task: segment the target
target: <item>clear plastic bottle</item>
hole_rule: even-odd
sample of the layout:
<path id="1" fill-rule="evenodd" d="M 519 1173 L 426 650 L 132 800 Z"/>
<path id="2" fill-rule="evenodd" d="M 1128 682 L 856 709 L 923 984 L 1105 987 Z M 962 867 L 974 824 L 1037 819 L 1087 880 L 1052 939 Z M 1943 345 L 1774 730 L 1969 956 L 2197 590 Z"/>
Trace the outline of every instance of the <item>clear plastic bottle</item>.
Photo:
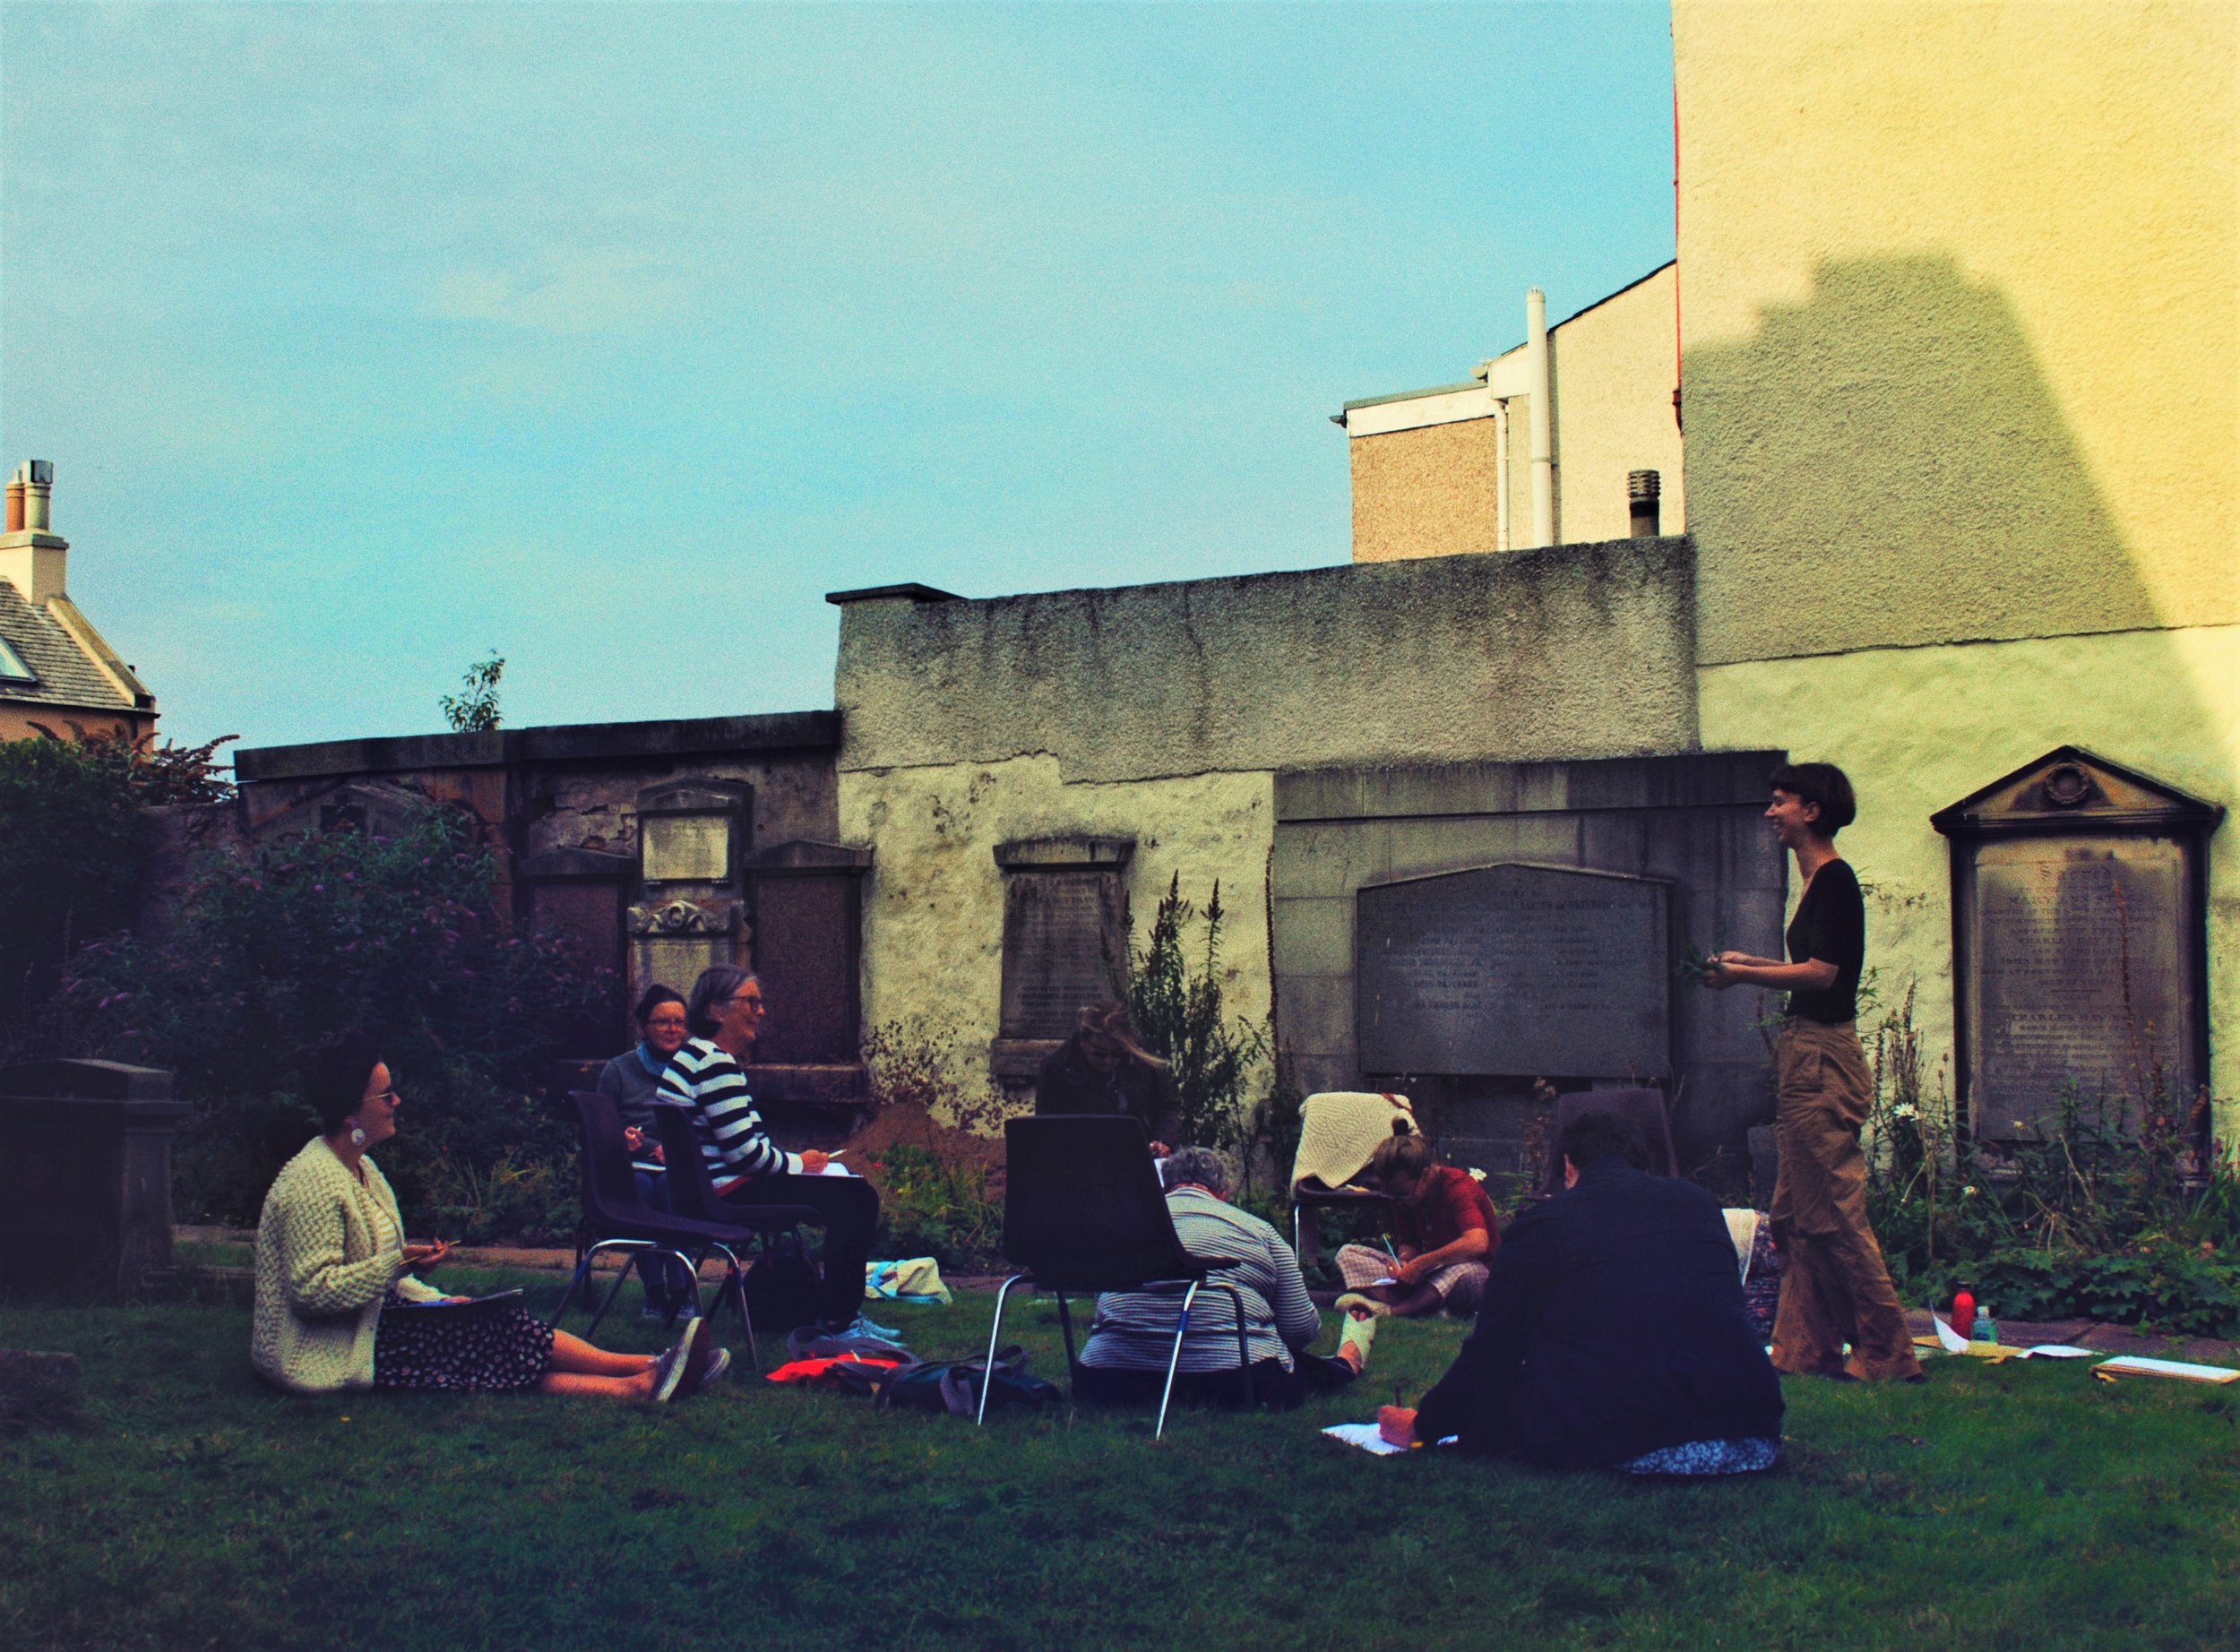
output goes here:
<path id="1" fill-rule="evenodd" d="M 1974 1324 L 1970 1332 L 1970 1340 L 1995 1344 L 2000 1338 L 1994 1320 L 1987 1305 L 1979 1304 L 1977 1308 Z"/>

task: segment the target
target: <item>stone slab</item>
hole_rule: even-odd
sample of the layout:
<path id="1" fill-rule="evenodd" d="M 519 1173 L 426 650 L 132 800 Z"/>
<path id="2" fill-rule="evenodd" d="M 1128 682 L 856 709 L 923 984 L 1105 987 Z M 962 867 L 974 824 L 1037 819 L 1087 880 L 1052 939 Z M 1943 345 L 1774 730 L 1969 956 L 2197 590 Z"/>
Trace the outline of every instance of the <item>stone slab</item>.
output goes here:
<path id="1" fill-rule="evenodd" d="M 1358 1036 L 1364 1071 L 1461 1074 L 1559 1074 L 1649 1080 L 1671 1072 L 1667 891 L 1662 883 L 1606 874 L 1520 865 L 1498 865 L 1363 890 L 1357 916 Z"/>
<path id="2" fill-rule="evenodd" d="M 1977 1135 L 1991 1140 L 2029 1139 L 2055 1114 L 2065 1086 L 2091 1106 L 2104 1097 L 2135 1127 L 2136 1103 L 2159 1064 L 2174 1097 L 2189 1097 L 2197 1084 L 2188 1032 L 2197 1015 L 2187 956 L 2186 872 L 2182 848 L 2169 839 L 2121 836 L 2016 839 L 1986 843 L 1977 848 L 1971 904 L 1971 978 L 1964 984 L 1969 1008 L 1969 1096 Z"/>

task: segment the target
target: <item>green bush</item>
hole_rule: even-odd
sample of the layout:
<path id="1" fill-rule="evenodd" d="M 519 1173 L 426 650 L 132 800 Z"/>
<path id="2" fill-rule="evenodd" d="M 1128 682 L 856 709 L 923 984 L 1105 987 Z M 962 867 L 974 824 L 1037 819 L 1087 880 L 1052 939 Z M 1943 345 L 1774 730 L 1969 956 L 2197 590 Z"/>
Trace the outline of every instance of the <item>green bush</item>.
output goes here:
<path id="1" fill-rule="evenodd" d="M 231 788 L 211 762 L 220 740 L 188 749 L 134 743 L 105 731 L 68 739 L 44 729 L 39 737 L 0 743 L 0 1051 L 39 1052 L 49 1045 L 43 1028 L 47 1005 L 72 954 L 85 942 L 120 931 L 134 920 L 142 897 L 150 838 L 142 811 L 148 805 L 224 801 Z"/>
<path id="2" fill-rule="evenodd" d="M 177 1158 L 182 1213 L 238 1222 L 254 1219 L 272 1174 L 315 1129 L 295 1088 L 294 1054 L 303 1044 L 338 1028 L 358 1027 L 380 1039 L 404 1098 L 398 1139 L 378 1155 L 415 1226 L 446 1222 L 445 1237 L 548 1237 L 573 1227 L 573 1131 L 541 1102 L 543 1065 L 594 1026 L 609 982 L 551 936 L 516 934 L 495 905 L 495 861 L 459 812 L 430 804 L 413 812 L 392 839 L 349 831 L 294 837 L 199 864 L 173 925 L 159 938 L 117 937 L 83 948 L 72 961 L 60 1005 L 71 1036 L 84 1051 L 174 1069 L 181 1095 L 197 1104 Z"/>
<path id="3" fill-rule="evenodd" d="M 1902 1297 L 1943 1303 L 1963 1283 L 1998 1314 L 2025 1320 L 2081 1317 L 2189 1335 L 2240 1337 L 2240 1174 L 2218 1143 L 2201 1144 L 2209 1098 L 2205 1090 L 2180 1106 L 2158 1067 L 2142 1059 L 2131 1096 L 2089 1095 L 2068 1085 L 2035 1140 L 1998 1145 L 1960 1139 L 1940 1078 L 1934 1096 L 1925 1095 L 1911 991 L 1870 1033 L 1875 1087 L 1870 1118 L 1868 1214 Z"/>
<path id="4" fill-rule="evenodd" d="M 959 1272 L 981 1272 L 1001 1264 L 1002 1206 L 990 1196 L 986 1165 L 945 1160 L 933 1149 L 898 1142 L 865 1167 L 881 1189 L 881 1217 L 875 1245 L 881 1258 L 934 1257 L 945 1268 Z"/>

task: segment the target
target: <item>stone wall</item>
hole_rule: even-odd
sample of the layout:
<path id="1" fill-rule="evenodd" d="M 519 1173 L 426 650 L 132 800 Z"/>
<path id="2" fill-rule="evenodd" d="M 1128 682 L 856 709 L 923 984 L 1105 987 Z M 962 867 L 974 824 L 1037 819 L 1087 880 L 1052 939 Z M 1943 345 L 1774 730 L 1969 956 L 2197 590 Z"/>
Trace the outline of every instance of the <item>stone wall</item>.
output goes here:
<path id="1" fill-rule="evenodd" d="M 859 962 L 855 892 L 860 856 L 783 850 L 786 845 L 832 846 L 840 837 L 833 760 L 840 718 L 826 711 L 341 741 L 240 752 L 236 757 L 241 830 L 253 836 L 352 824 L 372 828 L 417 798 L 434 798 L 468 810 L 499 857 L 504 900 L 519 921 L 574 936 L 588 958 L 616 970 L 614 1048 L 630 1036 L 625 1007 L 642 983 L 625 936 L 628 909 L 641 896 L 639 793 L 666 781 L 744 783 L 751 794 L 732 892 L 745 902 L 750 929 L 762 884 L 771 883 L 788 955 L 777 957 L 745 933 L 705 942 L 709 961 L 753 961 L 776 1003 L 790 983 L 827 1001 L 791 1025 L 816 1028 L 815 1048 L 788 1051 L 780 1063 L 805 1067 L 795 1088 L 823 1095 L 833 1076 L 805 1070 L 856 1062 L 853 983 Z M 764 1088 L 784 1089 L 793 1080 L 772 1071 Z"/>
<path id="2" fill-rule="evenodd" d="M 1052 753 L 1069 783 L 1337 763 L 1581 757 L 1690 750 L 1695 742 L 1693 555 L 1684 538 L 1568 546 L 1503 557 L 1457 556 L 973 601 L 891 598 L 846 601 L 836 676 L 836 703 L 846 725 L 840 771 L 1006 761 L 1026 753 Z"/>
<path id="3" fill-rule="evenodd" d="M 1572 1088 L 1632 1076 L 1587 1064 L 1579 1072 L 1425 1075 L 1365 1070 L 1357 1042 L 1357 910 L 1363 890 L 1495 864 L 1577 868 L 1654 880 L 1668 890 L 1669 929 L 1653 974 L 1668 993 L 1676 1139 L 1685 1166 L 1698 1169 L 1725 1155 L 1739 1178 L 1745 1128 L 1770 1115 L 1766 1047 L 1754 1024 L 1770 1008 L 1746 990 L 1711 994 L 1679 978 L 1674 968 L 1690 945 L 1703 952 L 1727 945 L 1765 957 L 1780 954 L 1787 865 L 1762 819 L 1768 778 L 1782 753 L 1760 751 L 1594 761 L 1360 768 L 1288 773 L 1276 778 L 1270 891 L 1276 1025 L 1299 1081 L 1306 1090 L 1406 1088 L 1427 1111 L 1426 1123 L 1453 1151 L 1486 1169 L 1510 1170 L 1521 1143 L 1530 1079 L 1543 1076 Z"/>

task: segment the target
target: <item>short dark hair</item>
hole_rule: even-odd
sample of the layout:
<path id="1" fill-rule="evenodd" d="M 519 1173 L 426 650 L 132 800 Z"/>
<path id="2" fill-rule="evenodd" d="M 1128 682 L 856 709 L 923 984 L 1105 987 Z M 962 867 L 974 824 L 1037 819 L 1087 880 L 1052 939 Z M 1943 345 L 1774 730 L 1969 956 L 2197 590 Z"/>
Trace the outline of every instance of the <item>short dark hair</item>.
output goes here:
<path id="1" fill-rule="evenodd" d="M 636 1024 L 642 1028 L 648 1022 L 655 1009 L 665 1002 L 675 1002 L 681 1005 L 686 1002 L 683 994 L 665 984 L 657 982 L 648 987 L 638 1001 L 633 1014 Z"/>
<path id="2" fill-rule="evenodd" d="M 1626 1114 L 1608 1111 L 1590 1110 L 1578 1114 L 1565 1126 L 1562 1140 L 1562 1156 L 1579 1169 L 1603 1160 L 1619 1158 L 1634 1169 L 1646 1169 L 1650 1162 L 1647 1141 L 1640 1123 Z"/>
<path id="3" fill-rule="evenodd" d="M 1786 791 L 1819 809 L 1815 827 L 1821 835 L 1831 838 L 1857 819 L 1857 801 L 1851 783 L 1839 768 L 1825 762 L 1784 763 L 1774 771 L 1770 783 L 1771 789 Z"/>
<path id="4" fill-rule="evenodd" d="M 694 1037 L 704 1038 L 711 1037 L 717 1028 L 716 1009 L 734 996 L 746 982 L 758 978 L 753 970 L 736 965 L 717 964 L 703 970 L 695 982 L 686 1004 L 687 1030 Z"/>
<path id="5" fill-rule="evenodd" d="M 301 1095 L 318 1118 L 323 1135 L 335 1132 L 361 1104 L 371 1072 L 384 1059 L 374 1038 L 355 1029 L 332 1033 L 299 1052 L 296 1062 Z"/>

